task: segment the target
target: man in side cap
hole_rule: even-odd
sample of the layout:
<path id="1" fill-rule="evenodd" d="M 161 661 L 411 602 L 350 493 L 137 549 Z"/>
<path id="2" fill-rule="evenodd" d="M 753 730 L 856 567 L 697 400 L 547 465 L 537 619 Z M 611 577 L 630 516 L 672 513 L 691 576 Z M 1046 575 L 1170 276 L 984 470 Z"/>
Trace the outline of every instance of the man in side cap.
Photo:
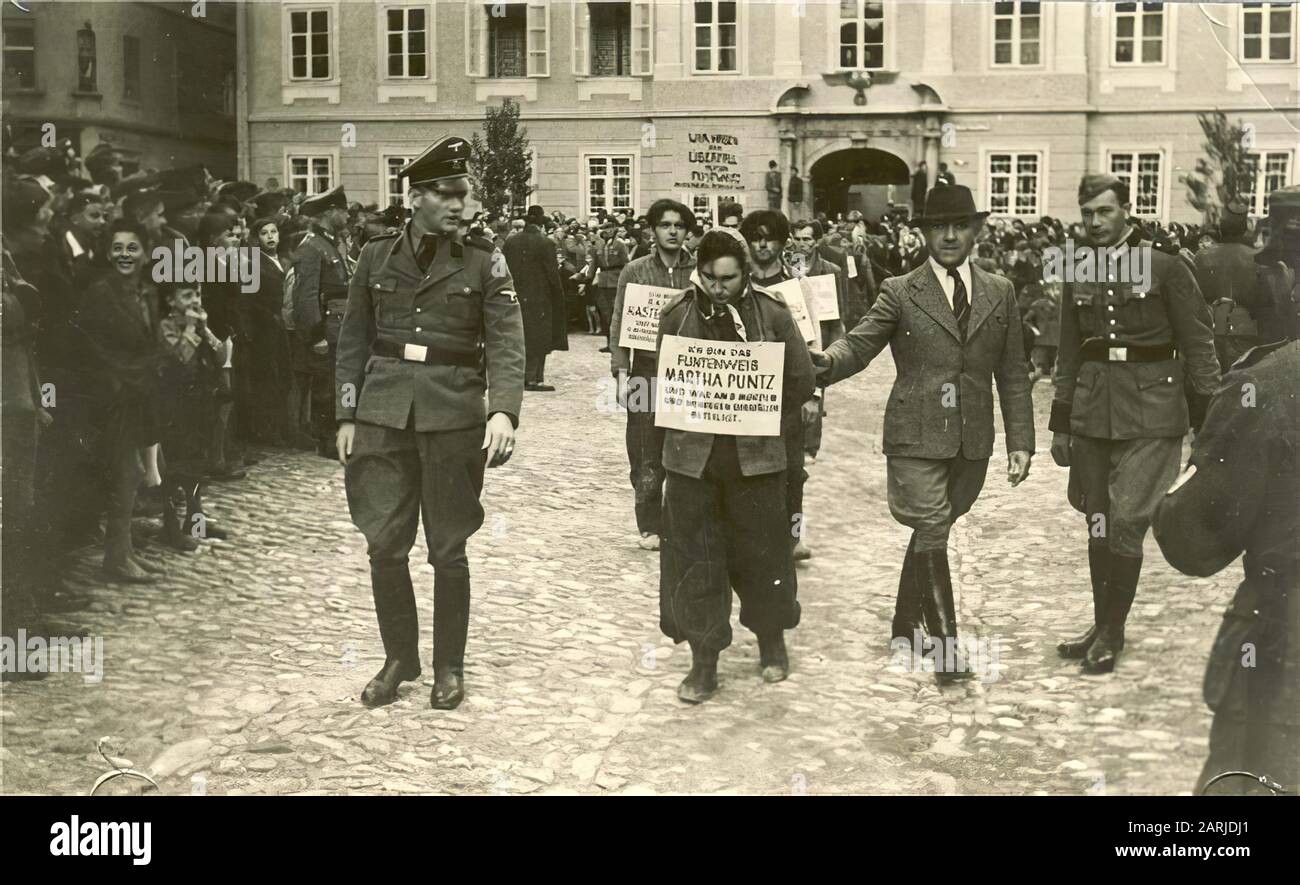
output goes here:
<path id="1" fill-rule="evenodd" d="M 311 229 L 298 247 L 293 259 L 295 281 L 293 285 L 294 324 L 299 354 L 296 363 L 310 376 L 312 433 L 317 442 L 317 453 L 324 457 L 337 458 L 333 404 L 335 399 L 332 380 L 339 334 L 348 297 L 350 272 L 341 235 L 348 222 L 346 194 L 341 185 L 303 199 L 299 213 L 310 220 Z"/>
<path id="2" fill-rule="evenodd" d="M 610 353 L 612 311 L 619 275 L 630 259 L 628 249 L 616 235 L 619 226 L 614 219 L 606 217 L 599 225 L 599 241 L 593 249 L 588 280 L 589 286 L 594 289 L 596 305 L 600 319 L 601 333 L 606 339 L 606 343 L 598 350 L 603 353 Z"/>
<path id="3" fill-rule="evenodd" d="M 1092 250 L 1119 249 L 1122 259 L 1109 260 L 1116 253 L 1095 251 L 1098 280 L 1064 282 L 1060 319 L 1060 337 L 1049 426 L 1053 434 L 1051 454 L 1058 466 L 1069 467 L 1069 502 L 1085 516 L 1095 624 L 1081 635 L 1058 644 L 1058 653 L 1066 659 L 1082 659 L 1084 673 L 1111 673 L 1124 646 L 1126 620 L 1134 600 L 1143 562 L 1143 543 L 1159 498 L 1177 475 L 1183 437 L 1190 427 L 1199 429 L 1205 406 L 1221 380 L 1208 307 L 1189 267 L 1180 256 L 1167 254 L 1140 237 L 1130 217 L 1129 185 L 1111 174 L 1088 174 L 1080 181 L 1078 200 Z"/>
<path id="4" fill-rule="evenodd" d="M 363 690 L 361 701 L 370 708 L 393 702 L 400 684 L 421 676 L 417 608 L 408 559 L 422 515 L 430 562 L 434 570 L 433 709 L 452 709 L 461 703 L 471 588 L 466 543 L 482 524 L 484 512 L 479 500 L 486 468 L 506 464 L 513 451 L 524 386 L 524 332 L 518 301 L 505 257 L 488 241 L 472 235 L 457 237 L 468 191 L 469 142 L 446 135 L 397 174 L 407 181 L 414 215 L 400 232 L 375 237 L 361 250 L 339 338 L 336 378 L 337 449 L 344 465 L 349 509 L 355 525 L 366 536 L 373 594 L 386 663 Z"/>

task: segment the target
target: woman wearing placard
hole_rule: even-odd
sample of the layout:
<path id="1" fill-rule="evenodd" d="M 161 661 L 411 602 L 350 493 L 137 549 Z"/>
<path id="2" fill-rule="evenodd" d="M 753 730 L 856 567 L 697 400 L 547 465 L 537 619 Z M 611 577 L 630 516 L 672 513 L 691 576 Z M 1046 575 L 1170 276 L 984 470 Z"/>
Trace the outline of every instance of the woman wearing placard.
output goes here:
<path id="1" fill-rule="evenodd" d="M 800 612 L 785 495 L 786 448 L 780 430 L 789 422 L 800 422 L 800 405 L 813 394 L 814 374 L 810 356 L 790 311 L 778 298 L 750 283 L 748 251 L 739 233 L 718 229 L 702 237 L 697 254 L 698 283 L 678 295 L 661 311 L 658 339 L 660 400 L 666 395 L 665 379 L 674 366 L 665 356 L 665 337 L 675 336 L 669 349 L 675 350 L 682 341 L 783 342 L 780 415 L 770 435 L 740 436 L 726 433 L 677 429 L 668 403 L 660 403 L 656 420 L 666 428 L 663 461 L 666 474 L 661 552 L 660 601 L 661 630 L 675 641 L 689 641 L 693 658 L 691 670 L 677 691 L 680 699 L 694 704 L 709 698 L 717 688 L 717 655 L 731 643 L 730 613 L 732 588 L 741 598 L 740 622 L 757 634 L 764 681 L 783 681 L 790 667 L 782 633 L 798 624 Z"/>

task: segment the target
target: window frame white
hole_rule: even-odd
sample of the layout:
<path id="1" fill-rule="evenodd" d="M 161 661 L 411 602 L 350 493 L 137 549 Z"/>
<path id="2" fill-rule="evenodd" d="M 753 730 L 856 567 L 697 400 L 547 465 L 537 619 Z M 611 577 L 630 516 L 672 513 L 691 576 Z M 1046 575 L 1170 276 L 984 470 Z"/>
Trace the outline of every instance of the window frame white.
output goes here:
<path id="1" fill-rule="evenodd" d="M 1175 23 L 1171 12 L 1174 5 L 1167 1 L 1163 2 L 1159 13 L 1161 20 L 1161 33 L 1160 38 L 1161 60 L 1150 62 L 1141 60 L 1143 46 L 1148 39 L 1143 34 L 1142 24 L 1148 13 L 1143 7 L 1143 0 L 1136 0 L 1134 12 L 1120 11 L 1117 3 L 1111 6 L 1109 38 L 1106 42 L 1107 60 L 1108 66 L 1122 69 L 1166 67 L 1170 65 L 1172 36 L 1172 29 Z M 1119 40 L 1119 20 L 1130 17 L 1134 19 L 1134 32 L 1131 38 L 1134 45 L 1134 60 L 1125 62 L 1116 59 Z"/>
<path id="2" fill-rule="evenodd" d="M 1257 163 L 1255 178 L 1252 184 L 1253 188 L 1250 198 L 1250 214 L 1255 217 L 1262 217 L 1265 213 L 1264 203 L 1271 190 L 1265 186 L 1267 173 L 1266 162 L 1269 154 L 1279 154 L 1286 157 L 1287 167 L 1284 181 L 1281 186 L 1286 187 L 1296 183 L 1296 169 L 1297 151 L 1295 147 L 1281 144 L 1258 144 L 1246 151 L 1247 155 L 1259 156 L 1262 162 Z"/>
<path id="3" fill-rule="evenodd" d="M 840 7 L 838 2 L 831 2 L 826 5 L 828 34 L 829 70 L 836 72 L 850 72 L 855 71 L 878 72 L 895 70 L 895 61 L 894 48 L 897 41 L 890 36 L 896 34 L 895 17 L 896 3 L 888 0 L 880 0 L 882 8 L 882 66 L 878 68 L 869 68 L 861 66 L 844 66 L 840 64 L 841 26 L 846 20 L 840 17 Z M 862 34 L 863 14 L 868 0 L 855 0 L 858 10 L 857 21 L 859 28 L 859 39 Z M 861 62 L 862 43 L 860 38 L 857 46 Z"/>
<path id="4" fill-rule="evenodd" d="M 722 193 L 714 191 L 692 190 L 681 190 L 678 195 L 678 200 L 692 210 L 699 225 L 706 221 L 713 227 L 719 226 L 718 212 L 721 206 L 731 203 L 744 205 L 744 193 Z M 705 200 L 705 206 L 703 210 L 696 210 L 696 200 Z"/>
<path id="5" fill-rule="evenodd" d="M 630 209 L 634 209 L 640 204 L 639 181 L 641 162 L 639 148 L 619 147 L 616 143 L 609 146 L 594 147 L 581 149 L 578 154 L 580 190 L 579 195 L 581 199 L 580 208 L 581 217 L 584 221 L 595 216 L 595 209 L 592 205 L 590 184 L 591 178 L 589 160 L 593 158 L 603 158 L 609 161 L 609 179 L 611 186 L 607 194 L 610 203 L 604 207 L 610 215 L 618 210 L 612 203 L 613 191 L 612 184 L 614 177 L 612 173 L 613 165 L 612 161 L 618 159 L 630 159 L 629 169 L 630 191 Z"/>
<path id="6" fill-rule="evenodd" d="M 1049 151 L 1047 145 L 1025 145 L 1012 147 L 981 147 L 979 156 L 981 197 L 984 211 L 988 211 L 991 216 L 1002 218 L 1024 218 L 1039 217 L 1049 214 L 1047 204 L 1049 183 L 1048 166 Z M 1037 157 L 1035 209 L 1028 213 L 1014 212 L 1018 191 L 1017 158 L 1023 155 L 1033 155 Z M 993 208 L 993 172 L 991 166 L 993 156 L 1008 154 L 1013 159 L 1009 178 L 1012 187 L 1008 192 L 1008 212 L 999 212 Z"/>
<path id="7" fill-rule="evenodd" d="M 320 85 L 338 81 L 338 7 L 327 3 L 296 3 L 283 6 L 283 28 L 285 55 L 285 77 L 288 82 L 297 85 Z M 311 76 L 312 62 L 316 55 L 311 52 L 312 22 L 313 13 L 325 13 L 328 50 L 326 57 L 329 65 L 328 75 L 324 77 Z M 296 33 L 293 29 L 293 16 L 304 13 L 307 17 L 307 31 L 306 76 L 294 76 L 293 64 L 295 57 L 293 39 Z"/>
<path id="8" fill-rule="evenodd" d="M 701 70 L 696 68 L 697 48 L 697 26 L 694 2 L 686 2 L 683 14 L 689 33 L 687 43 L 688 60 L 687 65 L 692 76 L 713 77 L 729 77 L 742 76 L 746 73 L 747 65 L 746 49 L 747 45 L 747 4 L 739 0 L 700 0 L 712 4 L 713 14 L 709 25 L 712 34 L 709 49 L 713 63 L 710 68 Z M 719 4 L 725 2 L 733 2 L 736 8 L 735 31 L 736 35 L 735 54 L 736 66 L 735 70 L 718 70 L 717 66 L 720 48 L 717 41 Z"/>
<path id="9" fill-rule="evenodd" d="M 653 76 L 654 58 L 654 0 L 570 0 L 571 26 L 572 71 L 575 76 L 606 80 Z M 593 75 L 590 70 L 591 50 L 590 7 L 591 3 L 617 3 L 629 6 L 629 46 L 630 72 L 623 75 Z M 644 16 L 644 24 L 638 25 L 638 13 Z M 644 54 L 644 65 L 639 67 L 638 58 Z"/>
<path id="10" fill-rule="evenodd" d="M 339 183 L 339 147 L 324 147 L 320 145 L 284 145 L 283 150 L 282 172 L 286 187 L 293 187 L 294 176 L 292 172 L 292 162 L 296 159 L 304 159 L 308 161 L 307 181 L 309 186 L 306 195 L 312 196 L 325 192 L 322 190 L 311 190 L 310 186 L 314 179 L 312 172 L 312 161 L 324 159 L 329 160 L 329 182 L 326 186 L 325 191 Z"/>
<path id="11" fill-rule="evenodd" d="M 12 51 L 30 53 L 31 84 L 26 86 L 10 84 L 7 77 L 4 86 L 4 91 L 31 90 L 39 89 L 39 77 L 41 69 L 37 53 L 38 47 L 38 29 L 36 20 L 30 17 L 23 19 L 15 17 L 5 17 L 1 28 L 4 36 L 0 40 L 0 53 L 7 54 Z M 7 42 L 7 37 L 15 25 L 21 30 L 27 30 L 31 36 L 30 46 L 10 47 Z M 3 65 L 3 59 L 0 57 L 0 69 Z"/>
<path id="12" fill-rule="evenodd" d="M 288 105 L 299 99 L 325 99 L 330 104 L 339 104 L 341 89 L 338 22 L 340 21 L 339 0 L 283 0 L 281 7 L 281 103 Z M 329 41 L 331 73 L 330 79 L 293 79 L 292 74 L 292 35 L 291 18 L 294 12 L 326 11 L 329 17 L 331 37 Z"/>
<path id="13" fill-rule="evenodd" d="M 1279 3 L 1261 2 L 1258 7 L 1248 8 L 1245 2 L 1237 6 L 1237 62 L 1243 65 L 1283 65 L 1294 64 L 1297 60 L 1297 44 L 1298 40 L 1297 23 L 1300 18 L 1300 6 L 1290 3 Z M 1255 59 L 1247 58 L 1245 50 L 1246 32 L 1246 16 L 1251 13 L 1258 13 L 1261 17 L 1262 29 L 1259 36 L 1262 53 L 1267 52 L 1270 39 L 1274 36 L 1271 30 L 1271 14 L 1274 10 L 1268 8 L 1275 5 L 1283 7 L 1288 13 L 1290 18 L 1289 32 L 1290 56 L 1284 59 L 1274 59 L 1263 56 Z"/>
<path id="14" fill-rule="evenodd" d="M 523 78 L 490 76 L 487 56 L 489 44 L 490 24 L 488 10 L 494 3 L 470 2 L 465 5 L 464 28 L 465 72 L 468 78 L 501 81 L 550 77 L 550 4 L 545 0 L 497 0 L 504 5 L 525 6 L 524 25 L 524 49 L 525 71 Z M 534 49 L 535 35 L 541 31 L 542 49 Z M 536 56 L 540 58 L 546 70 L 539 70 Z M 540 17 L 541 28 L 535 24 Z"/>
<path id="15" fill-rule="evenodd" d="M 1121 175 L 1112 171 L 1112 161 L 1115 157 L 1124 156 L 1131 158 L 1133 165 L 1133 171 L 1129 173 L 1129 183 L 1131 214 L 1136 217 L 1147 220 L 1157 220 L 1169 217 L 1169 204 L 1172 191 L 1169 169 L 1171 165 L 1172 147 L 1166 144 L 1124 144 L 1102 144 L 1099 168 L 1106 174 Z M 1138 212 L 1138 196 L 1133 180 L 1137 175 L 1137 169 L 1140 157 L 1145 154 L 1156 154 L 1159 158 L 1156 206 L 1153 212 L 1148 213 Z"/>
<path id="16" fill-rule="evenodd" d="M 395 160 L 403 161 L 403 166 L 418 156 L 421 151 L 398 145 L 385 145 L 378 149 L 378 178 L 380 185 L 376 201 L 381 212 L 392 204 L 390 198 L 396 195 L 404 208 L 410 208 L 409 195 L 409 188 L 400 187 L 396 190 L 390 190 L 389 162 Z"/>
<path id="17" fill-rule="evenodd" d="M 394 0 L 376 4 L 377 68 L 378 79 L 392 84 L 408 84 L 428 82 L 436 82 L 436 2 L 401 2 Z M 409 47 L 409 12 L 416 9 L 423 11 L 425 19 L 425 74 L 421 76 L 407 74 L 391 75 L 388 69 L 388 38 L 393 32 L 388 29 L 388 12 L 403 11 L 403 66 L 408 72 L 411 53 Z"/>
<path id="18" fill-rule="evenodd" d="M 1014 12 L 1009 15 L 997 14 L 997 2 L 989 2 L 988 31 L 988 66 L 990 70 L 1039 70 L 1045 68 L 1048 50 L 1049 16 L 1050 4 L 1039 0 L 1039 9 L 1037 15 L 1039 31 L 1037 40 L 1039 61 L 1035 63 L 1026 63 L 1022 61 L 1020 52 L 1022 47 L 1021 32 L 1023 13 L 1021 8 L 1025 0 L 1007 0 L 1013 3 Z M 997 35 L 997 22 L 1003 19 L 1009 19 L 1012 23 L 1012 34 L 1010 42 L 1014 52 L 1015 60 L 1008 62 L 997 62 L 997 44 L 1000 42 Z"/>

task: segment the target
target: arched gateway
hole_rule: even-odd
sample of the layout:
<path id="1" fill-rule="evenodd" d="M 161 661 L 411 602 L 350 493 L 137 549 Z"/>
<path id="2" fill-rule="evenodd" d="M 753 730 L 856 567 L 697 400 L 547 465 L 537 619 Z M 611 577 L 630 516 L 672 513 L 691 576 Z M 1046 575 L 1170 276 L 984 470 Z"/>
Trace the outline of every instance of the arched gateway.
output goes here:
<path id="1" fill-rule="evenodd" d="M 856 208 L 871 220 L 877 220 L 888 207 L 889 185 L 902 186 L 894 195 L 896 203 L 909 199 L 910 172 L 906 161 L 893 154 L 879 149 L 850 147 L 827 154 L 814 161 L 810 171 L 812 212 L 824 212 L 833 219 Z"/>

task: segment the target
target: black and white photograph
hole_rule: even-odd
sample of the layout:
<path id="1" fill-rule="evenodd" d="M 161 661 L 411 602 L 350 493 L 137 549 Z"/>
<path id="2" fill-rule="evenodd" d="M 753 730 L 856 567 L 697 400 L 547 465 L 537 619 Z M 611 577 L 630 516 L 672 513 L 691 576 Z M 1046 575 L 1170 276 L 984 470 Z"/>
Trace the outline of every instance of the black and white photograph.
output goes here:
<path id="1" fill-rule="evenodd" d="M 148 865 L 147 831 L 110 840 L 92 810 L 161 817 L 140 796 L 189 796 L 168 815 L 205 814 L 201 797 L 279 797 L 261 815 L 346 813 L 357 797 L 932 797 L 1020 797 L 1005 812 L 1031 820 L 1063 796 L 1125 820 L 1086 847 L 1100 856 L 1250 856 L 1253 832 L 1215 796 L 1295 796 L 1300 784 L 1300 5 L 1294 2 L 983 2 L 939 0 L 173 0 L 122 2 L 7 0 L 3 5 L 3 251 L 0 794 L 82 800 L 78 817 L 35 815 L 45 860 L 115 852 Z M 1087 797 L 1176 797 L 1213 827 L 1186 829 Z"/>

